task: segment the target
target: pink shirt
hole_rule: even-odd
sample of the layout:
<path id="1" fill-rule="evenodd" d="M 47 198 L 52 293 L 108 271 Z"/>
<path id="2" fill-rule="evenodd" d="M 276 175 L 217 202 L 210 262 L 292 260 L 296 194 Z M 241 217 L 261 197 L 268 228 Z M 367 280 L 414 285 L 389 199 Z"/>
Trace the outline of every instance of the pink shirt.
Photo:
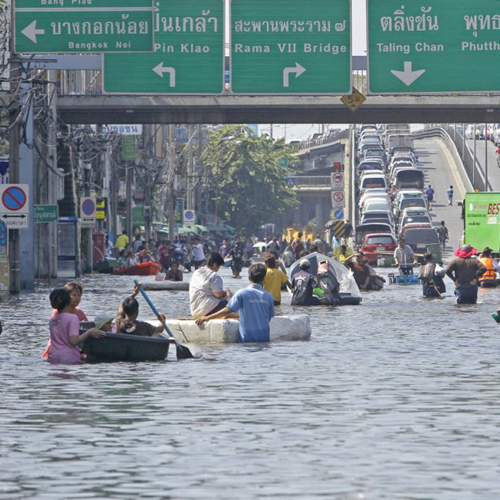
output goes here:
<path id="1" fill-rule="evenodd" d="M 72 346 L 69 341 L 70 337 L 79 335 L 79 328 L 80 324 L 77 315 L 68 313 L 60 313 L 52 317 L 49 322 L 50 336 L 51 342 L 48 354 L 48 361 L 52 363 L 65 364 L 77 364 L 81 362 L 81 358 L 80 351 L 77 346 Z"/>
<path id="2" fill-rule="evenodd" d="M 85 322 L 89 321 L 84 312 L 78 307 L 76 307 L 75 312 L 76 315 L 81 322 Z M 58 312 L 56 309 L 53 309 L 51 314 L 51 318 L 52 318 L 59 313 Z"/>

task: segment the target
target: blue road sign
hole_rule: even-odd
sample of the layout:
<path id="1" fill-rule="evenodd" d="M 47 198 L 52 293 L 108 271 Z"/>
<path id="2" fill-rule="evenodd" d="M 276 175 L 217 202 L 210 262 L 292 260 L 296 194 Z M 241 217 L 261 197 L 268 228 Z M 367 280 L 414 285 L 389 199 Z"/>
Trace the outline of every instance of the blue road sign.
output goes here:
<path id="1" fill-rule="evenodd" d="M 5 208 L 11 211 L 18 211 L 22 209 L 25 205 L 27 200 L 27 196 L 25 191 L 19 187 L 13 186 L 6 189 L 5 190 L 2 197 L 2 202 Z"/>
<path id="2" fill-rule="evenodd" d="M 89 216 L 93 216 L 95 212 L 96 206 L 95 208 L 95 203 L 91 200 L 88 199 L 83 202 L 82 206 L 82 210 L 85 215 Z"/>
<path id="3" fill-rule="evenodd" d="M 7 246 L 8 242 L 8 230 L 7 226 L 4 221 L 0 220 L 0 246 L 2 247 Z"/>
<path id="4" fill-rule="evenodd" d="M 340 220 L 344 219 L 344 213 L 343 209 L 336 209 L 334 212 L 334 217 L 336 220 Z"/>

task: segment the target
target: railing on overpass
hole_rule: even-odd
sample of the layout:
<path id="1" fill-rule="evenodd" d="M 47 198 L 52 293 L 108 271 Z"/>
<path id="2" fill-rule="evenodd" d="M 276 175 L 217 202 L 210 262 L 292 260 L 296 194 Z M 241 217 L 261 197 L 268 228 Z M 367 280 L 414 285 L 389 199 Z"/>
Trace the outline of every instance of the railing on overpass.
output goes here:
<path id="1" fill-rule="evenodd" d="M 302 142 L 296 146 L 299 150 L 307 149 L 313 147 L 337 142 L 343 139 L 349 138 L 349 129 L 342 130 L 334 130 L 320 136 L 314 139 L 308 139 Z"/>
<path id="2" fill-rule="evenodd" d="M 429 127 L 413 133 L 415 138 L 438 137 L 443 141 L 457 163 L 462 165 L 469 181 L 465 186 L 467 191 L 471 191 L 475 190 L 484 191 L 486 183 L 481 170 L 478 166 L 477 159 L 475 163 L 473 155 L 469 148 L 460 141 L 460 136 L 454 138 L 449 132 L 452 130 L 448 124 L 443 126 L 437 126 Z"/>
<path id="3" fill-rule="evenodd" d="M 326 187 L 331 188 L 331 176 L 288 176 L 287 179 L 287 185 L 291 188 L 301 189 L 302 188 L 310 188 L 319 187 L 324 188 Z"/>

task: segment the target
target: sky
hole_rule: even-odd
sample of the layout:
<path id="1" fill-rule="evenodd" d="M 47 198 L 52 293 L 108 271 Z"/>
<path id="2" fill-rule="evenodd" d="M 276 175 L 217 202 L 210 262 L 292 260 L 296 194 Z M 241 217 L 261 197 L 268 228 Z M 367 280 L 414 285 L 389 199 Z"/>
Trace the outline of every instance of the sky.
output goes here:
<path id="1" fill-rule="evenodd" d="M 352 49 L 353 55 L 366 55 L 366 0 L 352 0 Z M 294 140 L 305 140 L 312 134 L 316 132 L 321 132 L 322 126 L 318 124 L 289 124 L 285 125 L 277 124 L 273 124 L 273 138 L 285 137 L 287 141 Z M 262 133 L 270 133 L 270 124 L 261 124 L 258 129 Z M 331 128 L 347 128 L 348 124 L 334 124 L 330 125 L 326 124 L 326 129 Z"/>

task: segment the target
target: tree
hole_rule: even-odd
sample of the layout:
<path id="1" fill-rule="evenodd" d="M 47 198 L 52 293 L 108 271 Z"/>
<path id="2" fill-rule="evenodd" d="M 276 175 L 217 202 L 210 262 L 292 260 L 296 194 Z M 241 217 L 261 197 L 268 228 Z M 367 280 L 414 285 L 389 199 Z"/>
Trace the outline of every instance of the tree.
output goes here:
<path id="1" fill-rule="evenodd" d="M 204 150 L 202 158 L 209 172 L 209 177 L 214 204 L 213 209 L 215 213 L 244 234 L 249 235 L 261 225 L 272 221 L 287 210 L 294 209 L 298 204 L 295 193 L 286 186 L 287 171 L 279 165 L 284 157 L 288 163 L 296 162 L 295 152 L 282 140 L 275 140 L 266 135 L 256 138 L 250 128 L 240 125 L 227 125 L 210 133 L 208 142 Z"/>

